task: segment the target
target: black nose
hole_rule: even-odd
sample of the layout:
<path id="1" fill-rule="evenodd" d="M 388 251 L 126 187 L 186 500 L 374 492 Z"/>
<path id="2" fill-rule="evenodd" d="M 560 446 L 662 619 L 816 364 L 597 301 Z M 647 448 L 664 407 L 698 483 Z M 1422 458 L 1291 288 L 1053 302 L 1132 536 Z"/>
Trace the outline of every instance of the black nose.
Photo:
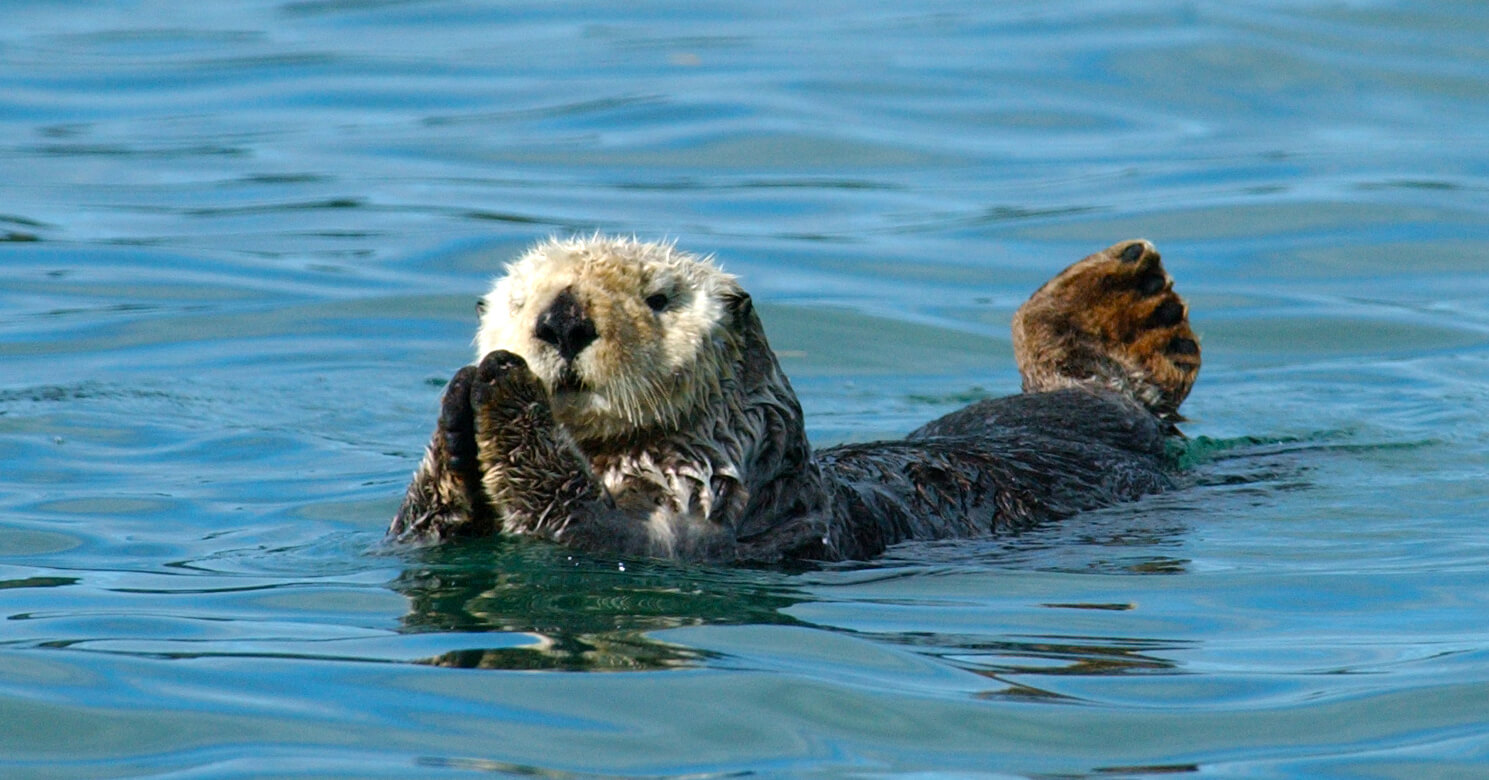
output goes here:
<path id="1" fill-rule="evenodd" d="M 571 289 L 565 288 L 554 300 L 547 309 L 538 316 L 534 333 L 537 338 L 555 346 L 566 361 L 572 361 L 580 352 L 597 338 L 597 332 L 594 324 L 572 293 Z"/>

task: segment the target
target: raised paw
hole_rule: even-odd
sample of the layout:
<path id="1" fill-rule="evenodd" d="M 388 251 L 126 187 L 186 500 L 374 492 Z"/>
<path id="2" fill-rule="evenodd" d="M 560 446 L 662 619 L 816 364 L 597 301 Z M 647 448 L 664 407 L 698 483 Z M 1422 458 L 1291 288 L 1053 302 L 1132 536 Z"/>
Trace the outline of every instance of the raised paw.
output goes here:
<path id="1" fill-rule="evenodd" d="M 476 437 L 476 423 L 470 397 L 477 370 L 470 365 L 456 372 L 446 387 L 434 435 L 389 530 L 390 537 L 408 540 L 434 540 L 456 536 L 480 535 L 491 531 L 489 503 L 485 495 Z"/>
<path id="2" fill-rule="evenodd" d="M 501 528 L 507 532 L 560 534 L 572 518 L 586 516 L 590 505 L 602 499 L 603 493 L 564 430 L 554 420 L 545 388 L 520 356 L 504 351 L 495 351 L 482 358 L 471 384 L 470 403 L 475 418 L 476 440 L 485 494 Z"/>
<path id="3" fill-rule="evenodd" d="M 554 425 L 545 389 L 520 356 L 503 350 L 488 353 L 479 363 L 470 386 L 470 404 L 475 419 L 476 443 L 483 474 L 489 483 L 493 469 L 499 469 L 516 459 L 529 456 L 532 451 L 554 436 Z"/>
<path id="4" fill-rule="evenodd" d="M 479 467 L 475 437 L 475 421 L 470 399 L 472 383 L 476 374 L 475 366 L 466 366 L 459 369 L 447 385 L 441 403 L 441 409 L 437 424 L 437 434 L 441 439 L 446 462 L 450 470 L 461 476 L 470 476 L 479 482 Z"/>
<path id="5" fill-rule="evenodd" d="M 495 350 L 484 356 L 475 370 L 479 381 L 484 383 L 503 380 L 509 376 L 532 376 L 525 361 L 521 356 L 506 350 Z"/>
<path id="6" fill-rule="evenodd" d="M 1163 268 L 1160 255 L 1150 242 L 1143 240 L 1123 241 L 1071 265 L 1035 292 L 1014 317 L 1013 341 L 1026 392 L 1078 385 L 1096 385 L 1131 396 L 1164 419 L 1181 420 L 1177 411 L 1197 376 L 1201 361 L 1199 343 L 1187 320 L 1187 305 L 1173 289 L 1173 280 Z"/>
<path id="7" fill-rule="evenodd" d="M 500 421 L 531 414 L 533 404 L 546 406 L 547 395 L 541 383 L 528 367 L 523 358 L 509 351 L 499 350 L 487 354 L 474 369 L 469 392 L 469 402 L 475 416 L 477 430 L 496 424 Z"/>

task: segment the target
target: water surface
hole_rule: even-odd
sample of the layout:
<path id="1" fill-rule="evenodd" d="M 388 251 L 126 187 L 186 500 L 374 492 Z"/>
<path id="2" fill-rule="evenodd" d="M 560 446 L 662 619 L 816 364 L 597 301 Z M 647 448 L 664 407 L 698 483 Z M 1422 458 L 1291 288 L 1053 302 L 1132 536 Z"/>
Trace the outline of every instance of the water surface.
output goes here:
<path id="1" fill-rule="evenodd" d="M 1391 3 L 793 3 L 629 5 L 326 1 L 322 2 L 10 4 L 0 47 L 0 616 L 0 772 L 9 777 L 405 777 L 626 774 L 1125 776 L 1155 774 L 1452 777 L 1489 772 L 1489 538 L 1483 532 L 1489 420 L 1489 12 L 1473 4 Z M 508 257 L 542 236 L 594 230 L 634 233 L 714 254 L 752 290 L 821 445 L 896 436 L 969 400 L 1016 390 L 1007 320 L 1029 291 L 1066 263 L 1127 237 L 1154 239 L 1191 304 L 1207 362 L 1187 409 L 1186 489 L 1001 540 L 901 546 L 877 562 L 802 572 L 746 571 L 590 556 L 508 539 L 409 553 L 377 544 L 430 431 L 442 381 L 470 357 L 474 300 Z"/>

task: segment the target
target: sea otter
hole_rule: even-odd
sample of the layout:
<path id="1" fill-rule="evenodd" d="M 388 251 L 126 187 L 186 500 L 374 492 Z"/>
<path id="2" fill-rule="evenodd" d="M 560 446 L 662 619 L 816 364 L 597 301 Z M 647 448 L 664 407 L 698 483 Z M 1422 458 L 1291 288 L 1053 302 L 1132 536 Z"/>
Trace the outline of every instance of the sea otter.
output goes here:
<path id="1" fill-rule="evenodd" d="M 477 363 L 459 369 L 446 387 L 436 431 L 388 533 L 395 540 L 426 541 L 501 533 L 535 536 L 587 551 L 756 564 L 869 558 L 902 540 L 984 536 L 1163 490 L 1170 486 L 1163 450 L 1200 365 L 1200 350 L 1181 300 L 1152 243 L 1125 241 L 1075 263 L 1038 289 L 1014 316 L 1013 337 L 1024 393 L 976 403 L 927 424 L 903 439 L 813 450 L 805 434 L 801 407 L 769 344 L 747 292 L 710 260 L 665 244 L 598 236 L 542 242 L 514 261 L 478 306 Z"/>

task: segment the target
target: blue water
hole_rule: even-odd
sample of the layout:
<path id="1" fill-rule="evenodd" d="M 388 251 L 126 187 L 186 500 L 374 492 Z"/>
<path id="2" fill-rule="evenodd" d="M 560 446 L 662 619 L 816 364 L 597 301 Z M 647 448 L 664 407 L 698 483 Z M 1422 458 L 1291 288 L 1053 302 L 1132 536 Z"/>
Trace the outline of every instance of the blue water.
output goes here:
<path id="1" fill-rule="evenodd" d="M 0 775 L 8 777 L 389 777 L 658 775 L 1313 776 L 1456 777 L 1489 773 L 1489 270 L 1489 15 L 1476 3 L 1389 2 L 620 4 L 325 1 L 203 3 L 6 2 L 0 33 L 0 644 Z M 968 400 L 1016 390 L 1007 321 L 1024 296 L 1066 263 L 1126 237 L 1154 239 L 1190 301 L 1207 362 L 1187 407 L 1187 489 L 999 540 L 899 547 L 874 563 L 803 572 L 744 571 L 588 556 L 510 539 L 413 553 L 378 546 L 433 423 L 441 382 L 470 357 L 474 301 L 506 258 L 541 237 L 600 229 L 666 239 L 715 255 L 752 290 L 820 444 L 895 436 Z"/>

